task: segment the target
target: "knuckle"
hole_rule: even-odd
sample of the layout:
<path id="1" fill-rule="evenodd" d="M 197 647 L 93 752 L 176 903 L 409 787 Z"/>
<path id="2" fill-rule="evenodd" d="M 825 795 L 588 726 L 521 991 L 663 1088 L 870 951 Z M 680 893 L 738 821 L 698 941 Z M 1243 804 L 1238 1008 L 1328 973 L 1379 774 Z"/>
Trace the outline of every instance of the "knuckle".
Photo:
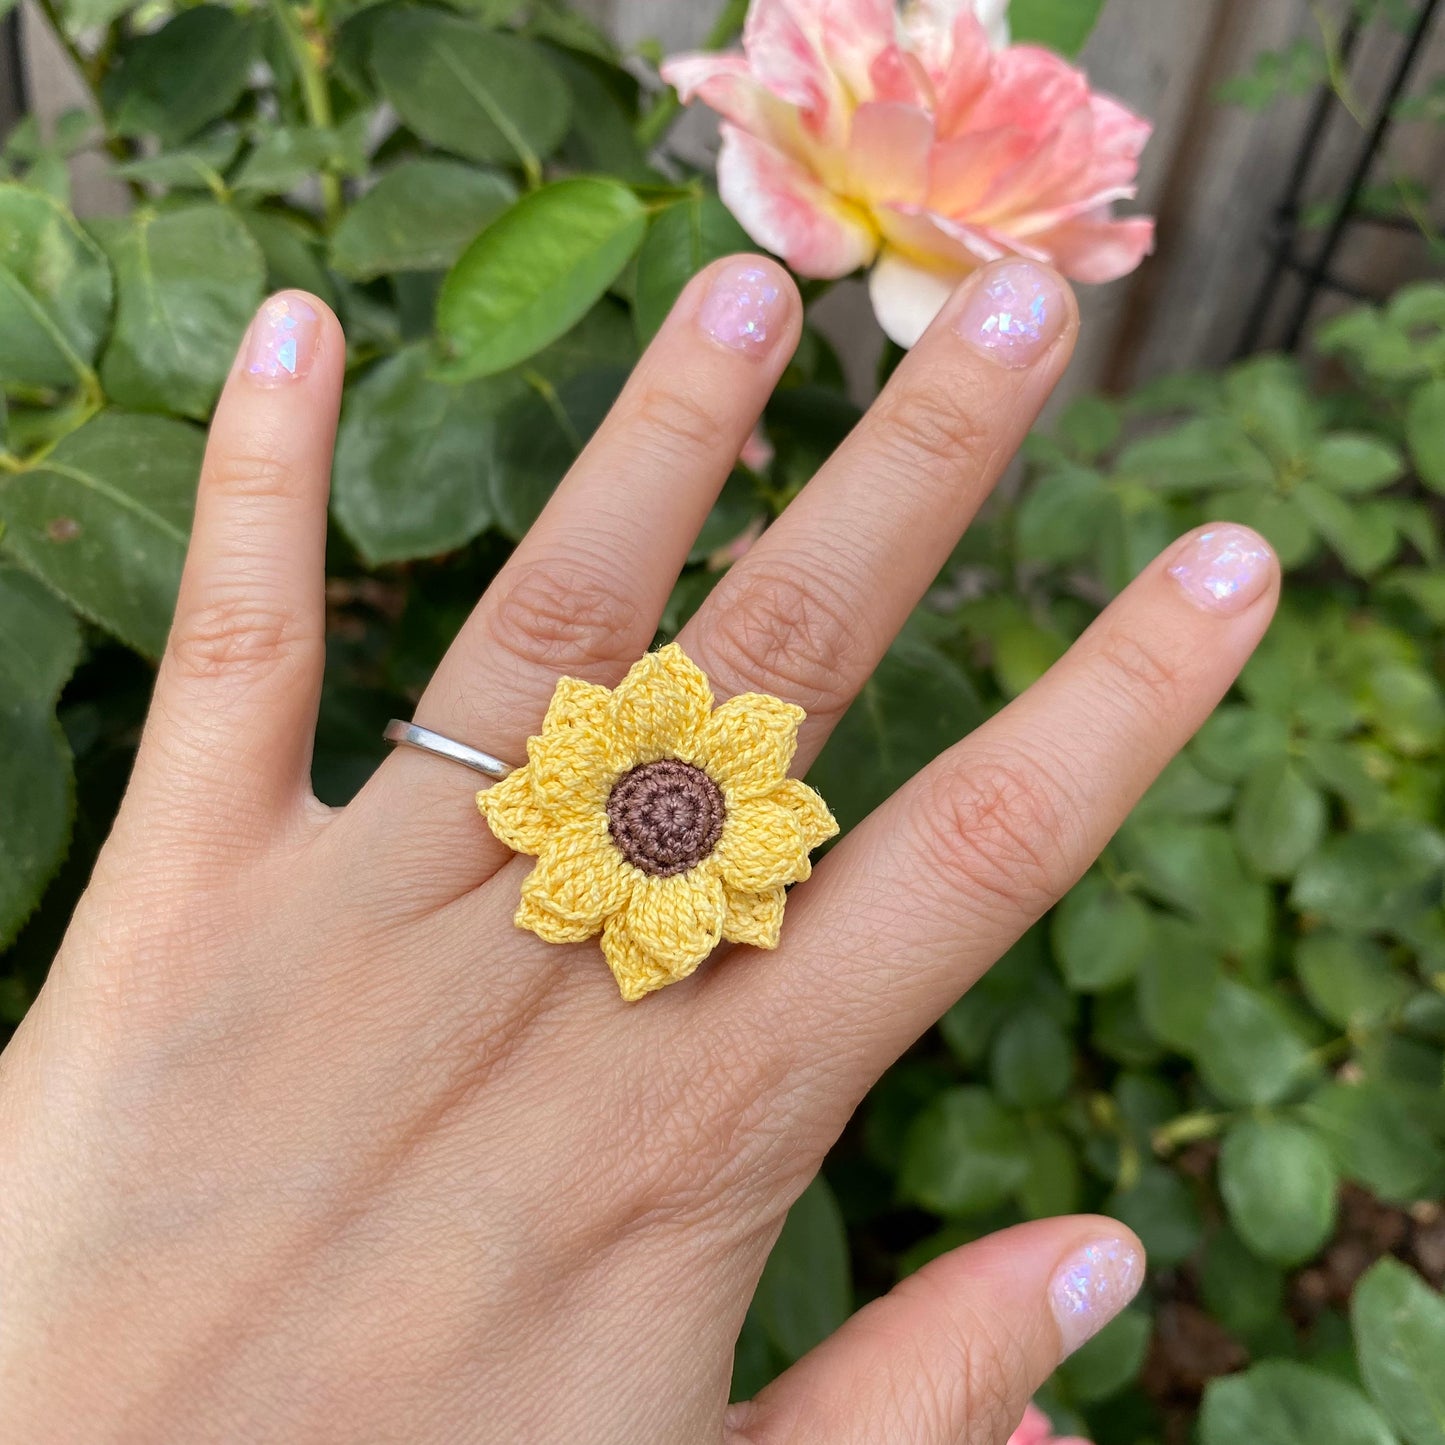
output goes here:
<path id="1" fill-rule="evenodd" d="M 911 480 L 918 476 L 952 487 L 960 472 L 985 473 L 991 468 L 998 444 L 981 421 L 959 406 L 957 393 L 939 379 L 919 378 L 880 400 L 877 415 L 879 445 L 897 465 L 901 464 Z"/>
<path id="2" fill-rule="evenodd" d="M 1080 830 L 1051 771 L 1038 761 L 1015 757 L 980 762 L 946 773 L 925 810 L 931 835 L 925 841 L 925 850 L 953 888 L 990 897 L 1011 915 L 1040 916 L 1068 886 L 1073 844 Z"/>
<path id="3" fill-rule="evenodd" d="M 714 400 L 681 386 L 659 386 L 646 389 L 639 400 L 632 418 L 633 434 L 663 462 L 692 465 L 699 455 L 723 450 L 723 429 Z"/>
<path id="4" fill-rule="evenodd" d="M 526 566 L 504 584 L 496 603 L 488 612 L 489 638 L 517 661 L 536 667 L 584 674 L 609 666 L 634 649 L 641 619 L 637 606 L 627 598 L 620 578 L 603 575 L 594 565 L 555 560 Z"/>
<path id="5" fill-rule="evenodd" d="M 169 642 L 168 655 L 170 666 L 183 677 L 204 680 L 232 677 L 251 680 L 279 669 L 306 652 L 314 644 L 313 629 L 294 612 L 254 596 L 222 595 L 212 598 L 181 620 Z"/>
<path id="6" fill-rule="evenodd" d="M 713 676 L 734 685 L 732 691 L 763 690 L 801 705 L 812 715 L 827 719 L 839 713 L 852 693 L 860 640 L 868 635 L 864 619 L 847 599 L 799 564 L 796 568 L 770 561 L 737 573 L 737 586 L 711 624 L 707 650 L 714 661 Z"/>
<path id="7" fill-rule="evenodd" d="M 1120 682 L 1124 693 L 1135 706 L 1143 705 L 1152 712 L 1171 709 L 1181 690 L 1178 664 L 1160 652 L 1157 647 L 1120 628 L 1114 628 L 1101 640 L 1099 656 L 1106 676 L 1105 689 L 1111 695 L 1118 696 L 1120 689 L 1114 685 Z"/>
<path id="8" fill-rule="evenodd" d="M 295 473 L 287 458 L 283 442 L 261 436 L 253 438 L 247 450 L 241 453 L 228 452 L 207 459 L 205 470 L 206 483 L 211 487 L 237 498 L 273 499 L 290 497 L 295 489 Z"/>

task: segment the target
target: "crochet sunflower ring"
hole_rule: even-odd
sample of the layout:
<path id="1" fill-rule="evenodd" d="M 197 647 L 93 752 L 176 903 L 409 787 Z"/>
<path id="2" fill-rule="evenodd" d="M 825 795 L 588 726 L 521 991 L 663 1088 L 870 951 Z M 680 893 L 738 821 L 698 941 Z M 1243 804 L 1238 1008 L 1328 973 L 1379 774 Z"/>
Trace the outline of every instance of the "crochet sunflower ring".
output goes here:
<path id="1" fill-rule="evenodd" d="M 522 886 L 515 923 L 551 943 L 576 943 L 601 934 L 601 947 L 625 1000 L 635 1000 L 690 975 L 723 940 L 770 950 L 778 945 L 787 887 L 810 876 L 810 852 L 839 830 L 819 794 L 788 775 L 804 710 L 759 692 L 737 696 L 717 707 L 705 675 L 674 643 L 642 658 L 615 690 L 564 677 L 558 683 L 540 734 L 528 740 L 528 762 L 476 797 L 495 837 L 511 849 L 538 859 Z"/>

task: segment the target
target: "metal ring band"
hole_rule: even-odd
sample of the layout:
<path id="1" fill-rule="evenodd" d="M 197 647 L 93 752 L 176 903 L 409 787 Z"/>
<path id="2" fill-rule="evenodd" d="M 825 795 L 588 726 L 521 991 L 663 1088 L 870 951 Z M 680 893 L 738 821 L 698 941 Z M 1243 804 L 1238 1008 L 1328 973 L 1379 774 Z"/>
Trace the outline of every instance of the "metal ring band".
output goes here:
<path id="1" fill-rule="evenodd" d="M 514 771 L 512 767 L 492 755 L 458 742 L 411 722 L 392 718 L 385 729 L 384 738 L 393 744 L 410 747 L 453 761 L 495 780 L 501 781 Z"/>

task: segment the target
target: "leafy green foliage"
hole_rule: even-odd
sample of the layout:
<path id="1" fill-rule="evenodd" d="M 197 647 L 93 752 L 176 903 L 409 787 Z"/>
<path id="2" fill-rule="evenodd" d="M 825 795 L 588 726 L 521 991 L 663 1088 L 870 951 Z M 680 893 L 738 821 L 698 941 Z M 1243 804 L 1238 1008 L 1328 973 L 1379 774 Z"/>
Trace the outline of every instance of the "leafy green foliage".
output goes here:
<path id="1" fill-rule="evenodd" d="M 1139 1232 L 1154 1269 L 1141 1300 L 1055 1376 L 1048 1402 L 1086 1433 L 1135 1445 L 1190 1435 L 1200 1379 L 1159 1382 L 1171 1344 L 1206 1315 L 1207 1370 L 1249 1366 L 1208 1386 L 1196 1433 L 1201 1445 L 1248 1440 L 1441 1445 L 1439 1270 L 1414 1240 L 1445 1190 L 1445 578 L 1439 569 L 1445 470 L 1445 286 L 1428 281 L 1328 323 L 1316 343 L 1333 367 L 1267 356 L 1210 376 L 1168 378 L 1125 401 L 1085 398 L 1030 443 L 1024 484 L 988 511 L 834 733 L 811 775 L 847 827 L 1039 677 L 1127 581 L 1185 529 L 1222 517 L 1257 525 L 1280 551 L 1288 583 L 1278 624 L 1231 694 L 1084 879 L 877 1085 L 827 1170 L 791 1211 L 739 1341 L 735 1389 L 751 1394 L 872 1294 L 952 1246 L 1023 1219 L 1101 1209 Z M 24 1013 L 115 810 L 178 583 L 207 418 L 262 290 L 299 285 L 336 306 L 350 343 L 333 490 L 329 663 L 314 781 L 327 801 L 344 803 L 379 761 L 383 720 L 407 712 L 461 622 L 588 440 L 686 283 L 715 258 L 751 247 L 704 175 L 649 147 L 651 93 L 594 27 L 557 0 L 160 8 L 64 0 L 65 25 L 92 52 L 105 118 L 17 128 L 5 144 L 0 204 L 0 874 L 0 1019 Z M 734 471 L 664 614 L 663 631 L 678 629 L 728 566 L 728 546 L 774 519 L 860 418 L 836 354 L 809 323 L 763 424 L 775 457 Z M 130 214 L 82 225 L 67 208 L 67 157 L 85 151 L 134 190 Z M 1014 0 L 1015 35 L 1076 51 L 1099 14 L 1099 0 Z M 1376 1266 L 1350 1302 L 1336 1265 L 1380 1245 L 1357 1221 L 1362 1208 L 1387 1221 L 1400 1263 Z M 1303 84 L 1315 60 L 1301 53 L 1263 84 Z"/>

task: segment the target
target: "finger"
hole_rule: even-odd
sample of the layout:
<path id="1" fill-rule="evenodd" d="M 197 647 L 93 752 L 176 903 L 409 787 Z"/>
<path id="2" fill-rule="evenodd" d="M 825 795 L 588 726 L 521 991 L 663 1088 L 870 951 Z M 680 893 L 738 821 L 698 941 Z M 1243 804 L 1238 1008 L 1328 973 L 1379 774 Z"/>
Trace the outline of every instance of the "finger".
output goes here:
<path id="1" fill-rule="evenodd" d="M 881 1441 L 908 1441 L 912 1445 L 1003 1445 L 1023 1418 L 1032 1395 L 1062 1361 L 1127 1306 L 1144 1281 L 1144 1256 L 1136 1237 L 1111 1220 L 1074 1218 L 1042 1221 L 1009 1229 L 935 1259 L 860 1312 L 751 1401 L 728 1410 L 729 1445 L 872 1445 Z"/>
<path id="2" fill-rule="evenodd" d="M 324 564 L 328 486 L 344 364 L 344 342 L 339 325 L 322 301 L 300 292 L 284 292 L 266 301 L 249 328 L 215 413 L 198 489 L 194 523 L 173 623 L 136 769 L 139 783 L 163 788 L 188 825 L 204 825 L 229 838 L 266 838 L 274 833 L 277 813 L 309 796 L 309 768 L 324 658 Z"/>
<path id="3" fill-rule="evenodd" d="M 749 691 L 769 692 L 806 709 L 795 771 L 803 772 L 873 670 L 1017 451 L 1072 355 L 1078 316 L 1068 287 L 1050 269 L 1012 260 L 984 270 L 961 288 L 843 447 L 712 593 L 678 640 L 710 678 L 719 698 Z"/>
<path id="4" fill-rule="evenodd" d="M 696 537 L 796 344 L 801 320 L 796 288 L 777 263 L 744 256 L 715 264 L 689 285 L 608 417 L 463 628 L 416 709 L 416 721 L 515 763 L 525 761 L 525 741 L 539 728 L 559 675 L 613 684 L 651 643 L 663 608 Z M 428 857 L 452 860 L 431 872 L 424 886 L 434 894 L 452 895 L 472 886 L 509 856 L 480 826 L 466 780 L 442 762 L 402 750 L 389 759 L 363 795 L 362 817 L 384 813 L 403 834 L 414 827 L 428 842 Z"/>
<path id="5" fill-rule="evenodd" d="M 733 960 L 709 976 L 737 1027 L 771 1030 L 770 1044 L 817 1073 L 822 1107 L 845 1114 L 853 1102 L 837 1087 L 839 1067 L 850 1068 L 857 1095 L 1084 873 L 1148 787 L 1219 702 L 1264 634 L 1277 602 L 1279 576 L 1276 558 L 1260 537 L 1244 528 L 1217 524 L 1177 543 L 1118 598 L 1048 674 L 1001 713 L 929 767 L 850 835 L 791 898 L 780 957 Z"/>

